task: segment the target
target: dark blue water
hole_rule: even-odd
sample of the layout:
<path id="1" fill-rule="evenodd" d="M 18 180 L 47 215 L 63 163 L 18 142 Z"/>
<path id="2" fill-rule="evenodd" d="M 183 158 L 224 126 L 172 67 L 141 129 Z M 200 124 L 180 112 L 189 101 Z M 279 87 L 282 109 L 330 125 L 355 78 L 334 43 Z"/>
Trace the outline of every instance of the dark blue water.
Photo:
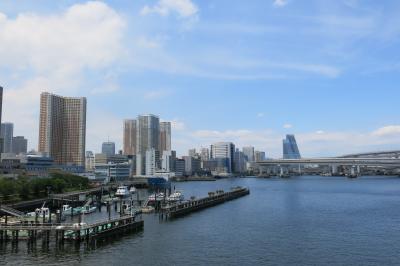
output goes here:
<path id="1" fill-rule="evenodd" d="M 251 195 L 168 222 L 160 222 L 157 215 L 144 215 L 145 231 L 110 241 L 93 249 L 86 248 L 82 245 L 80 249 L 66 245 L 62 251 L 52 247 L 47 250 L 38 244 L 36 250 L 29 251 L 24 243 L 20 243 L 17 251 L 9 245 L 1 249 L 0 264 L 11 265 L 183 265 L 399 265 L 400 259 L 398 248 L 400 244 L 400 179 L 384 177 L 365 177 L 357 179 L 348 179 L 341 177 L 299 177 L 288 179 L 227 179 L 214 182 L 192 182 L 175 184 L 176 188 L 183 189 L 186 196 L 192 195 L 205 196 L 207 192 L 222 188 L 226 190 L 233 186 L 241 185 L 251 188 Z"/>

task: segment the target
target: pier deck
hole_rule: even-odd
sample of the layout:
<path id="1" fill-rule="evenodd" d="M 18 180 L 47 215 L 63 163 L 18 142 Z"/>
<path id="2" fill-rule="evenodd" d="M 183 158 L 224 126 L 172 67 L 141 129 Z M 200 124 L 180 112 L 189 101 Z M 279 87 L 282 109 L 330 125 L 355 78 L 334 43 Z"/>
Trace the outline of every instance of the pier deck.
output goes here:
<path id="1" fill-rule="evenodd" d="M 0 223 L 0 241 L 16 241 L 24 239 L 29 240 L 34 240 L 41 238 L 48 243 L 53 235 L 56 241 L 73 240 L 80 241 L 99 237 L 106 234 L 111 234 L 123 231 L 134 230 L 134 231 L 142 229 L 144 225 L 143 220 L 136 221 L 134 216 L 124 216 L 118 218 L 96 222 L 91 224 L 82 223 L 66 224 L 62 223 L 58 224 L 50 223 L 16 223 L 10 224 Z"/>
<path id="2" fill-rule="evenodd" d="M 172 205 L 163 206 L 161 210 L 161 214 L 162 218 L 173 218 L 181 216 L 206 208 L 220 204 L 246 195 L 250 194 L 250 189 L 241 187 L 237 187 L 228 192 L 219 191 L 215 192 L 210 192 L 208 197 L 198 199 Z"/>

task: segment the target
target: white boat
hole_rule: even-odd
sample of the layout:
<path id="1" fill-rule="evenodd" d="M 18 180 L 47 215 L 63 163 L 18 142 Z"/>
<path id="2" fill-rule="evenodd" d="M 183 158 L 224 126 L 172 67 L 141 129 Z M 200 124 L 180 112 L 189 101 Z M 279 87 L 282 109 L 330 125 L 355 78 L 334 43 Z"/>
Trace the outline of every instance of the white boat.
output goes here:
<path id="1" fill-rule="evenodd" d="M 38 218 L 42 218 L 44 215 L 45 219 L 49 219 L 50 215 L 51 215 L 50 210 L 49 208 L 45 207 L 40 207 L 42 208 L 38 208 L 33 212 L 31 212 L 27 213 L 27 216 L 34 217 L 38 216 Z"/>
<path id="2" fill-rule="evenodd" d="M 170 195 L 167 199 L 169 201 L 183 201 L 184 199 L 184 197 L 181 191 L 176 191 Z"/>
<path id="3" fill-rule="evenodd" d="M 131 194 L 135 194 L 136 192 L 136 188 L 133 186 L 132 186 L 129 191 L 130 191 Z"/>
<path id="4" fill-rule="evenodd" d="M 153 194 L 148 197 L 148 200 L 151 201 L 160 200 L 164 199 L 165 194 L 161 192 L 162 193 Z"/>
<path id="5" fill-rule="evenodd" d="M 86 214 L 92 213 L 96 211 L 97 208 L 94 206 L 84 206 L 83 208 L 82 206 L 81 213 Z"/>
<path id="6" fill-rule="evenodd" d="M 62 208 L 62 214 L 65 215 L 71 215 L 71 213 L 72 207 L 68 205 L 63 205 Z"/>
<path id="7" fill-rule="evenodd" d="M 116 194 L 115 192 L 115 196 L 120 197 L 126 197 L 130 195 L 131 193 L 129 191 L 127 186 L 119 186 L 117 189 Z"/>
<path id="8" fill-rule="evenodd" d="M 142 207 L 141 210 L 142 213 L 151 213 L 155 211 L 155 208 L 151 206 L 146 206 L 148 207 Z"/>

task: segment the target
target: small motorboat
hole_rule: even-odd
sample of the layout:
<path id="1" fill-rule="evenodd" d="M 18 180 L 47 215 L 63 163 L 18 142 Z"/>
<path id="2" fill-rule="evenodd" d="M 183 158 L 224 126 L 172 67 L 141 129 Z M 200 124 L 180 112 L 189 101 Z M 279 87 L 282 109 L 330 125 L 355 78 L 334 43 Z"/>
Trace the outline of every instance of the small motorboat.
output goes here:
<path id="1" fill-rule="evenodd" d="M 83 214 L 87 214 L 95 212 L 97 208 L 94 206 L 85 206 L 81 208 L 81 213 Z"/>
<path id="2" fill-rule="evenodd" d="M 165 195 L 165 194 L 161 192 L 162 193 L 153 194 L 148 197 L 148 200 L 151 201 L 161 200 L 164 199 Z"/>
<path id="3" fill-rule="evenodd" d="M 155 211 L 155 208 L 151 206 L 146 206 L 148 207 L 142 207 L 141 210 L 142 213 L 151 213 Z"/>
<path id="4" fill-rule="evenodd" d="M 168 197 L 167 198 L 168 201 L 174 202 L 179 201 L 183 201 L 184 199 L 184 197 L 181 191 L 176 191 L 173 193 Z"/>
<path id="5" fill-rule="evenodd" d="M 132 185 L 129 191 L 131 194 L 135 194 L 136 192 L 136 188 L 133 186 Z"/>
<path id="6" fill-rule="evenodd" d="M 118 187 L 116 192 L 115 195 L 115 196 L 120 197 L 126 197 L 130 195 L 131 193 L 128 189 L 128 187 L 123 185 Z"/>
<path id="7" fill-rule="evenodd" d="M 40 207 L 42 208 L 38 208 L 33 212 L 31 212 L 27 213 L 27 216 L 32 217 L 36 217 L 41 218 L 45 217 L 45 219 L 49 219 L 51 215 L 50 210 L 49 208 L 45 207 Z"/>

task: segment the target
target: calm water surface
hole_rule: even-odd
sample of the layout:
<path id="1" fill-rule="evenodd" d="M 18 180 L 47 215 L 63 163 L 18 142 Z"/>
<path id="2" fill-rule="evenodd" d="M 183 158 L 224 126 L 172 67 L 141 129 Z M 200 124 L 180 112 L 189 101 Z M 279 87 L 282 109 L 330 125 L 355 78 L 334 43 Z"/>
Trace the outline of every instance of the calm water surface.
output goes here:
<path id="1" fill-rule="evenodd" d="M 399 265 L 400 257 L 398 250 L 400 243 L 400 178 L 376 177 L 365 177 L 351 180 L 341 177 L 298 177 L 289 179 L 257 179 L 253 178 L 220 180 L 215 182 L 198 182 L 176 183 L 176 188 L 182 189 L 185 195 L 205 196 L 207 192 L 222 188 L 226 190 L 233 186 L 248 186 L 251 190 L 251 195 L 168 222 L 160 222 L 157 215 L 143 215 L 145 222 L 144 231 L 108 241 L 95 249 L 65 245 L 63 250 L 42 248 L 40 240 L 35 250 L 29 250 L 24 242 L 19 243 L 18 249 L 12 248 L 10 244 L 0 248 L 0 264 L 7 265 L 193 265 Z"/>

